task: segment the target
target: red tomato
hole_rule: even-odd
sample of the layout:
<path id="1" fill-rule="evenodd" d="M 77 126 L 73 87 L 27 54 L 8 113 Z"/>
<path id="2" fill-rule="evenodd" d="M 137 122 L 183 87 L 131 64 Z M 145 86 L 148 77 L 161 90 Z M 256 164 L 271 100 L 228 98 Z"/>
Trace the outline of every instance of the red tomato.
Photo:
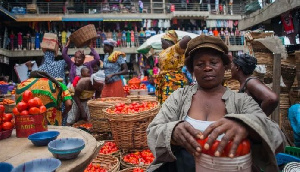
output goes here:
<path id="1" fill-rule="evenodd" d="M 4 105 L 0 105 L 0 115 L 1 115 L 5 112 L 5 108 Z"/>
<path id="2" fill-rule="evenodd" d="M 209 155 L 214 156 L 215 156 L 215 152 L 217 151 L 220 141 L 218 141 L 216 140 L 211 147 L 208 152 Z"/>
<path id="3" fill-rule="evenodd" d="M 37 100 L 38 99 L 30 99 L 28 102 L 28 106 L 31 107 L 38 107 L 38 103 L 39 104 Z"/>
<path id="4" fill-rule="evenodd" d="M 135 168 L 134 167 L 133 172 L 144 172 L 144 170 L 140 168 Z"/>
<path id="5" fill-rule="evenodd" d="M 249 140 L 248 139 L 244 139 L 240 144 L 242 145 L 243 149 L 241 152 L 241 156 L 246 155 L 250 153 L 250 147 L 251 145 Z"/>
<path id="6" fill-rule="evenodd" d="M 19 112 L 26 110 L 27 110 L 28 106 L 27 103 L 23 102 L 19 102 L 17 105 L 17 108 Z"/>
<path id="7" fill-rule="evenodd" d="M 240 143 L 236 151 L 235 156 L 238 157 L 236 156 L 241 156 L 243 149 L 243 145 L 241 144 Z"/>
<path id="8" fill-rule="evenodd" d="M 13 124 L 10 122 L 4 122 L 2 125 L 3 130 L 9 130 L 13 128 Z"/>
<path id="9" fill-rule="evenodd" d="M 42 100 L 40 98 L 36 97 L 33 98 L 37 101 L 38 105 L 38 107 L 43 106 Z"/>
<path id="10" fill-rule="evenodd" d="M 204 146 L 208 139 L 209 138 L 205 138 L 205 139 L 200 140 L 202 139 L 197 139 L 197 142 L 200 144 L 202 152 L 201 150 L 201 152 L 205 154 L 208 154 L 208 150 L 204 149 Z"/>
<path id="11" fill-rule="evenodd" d="M 12 111 L 14 115 L 19 115 L 20 114 L 19 111 L 17 107 L 15 107 L 15 109 L 14 107 Z"/>
<path id="12" fill-rule="evenodd" d="M 29 115 L 29 112 L 26 110 L 22 111 L 21 111 L 20 115 L 25 116 Z"/>
<path id="13" fill-rule="evenodd" d="M 36 107 L 31 107 L 29 110 L 29 114 L 32 115 L 36 115 L 40 114 L 40 109 Z"/>
<path id="14" fill-rule="evenodd" d="M 40 105 L 40 112 L 41 114 L 46 112 L 47 110 L 47 108 L 46 107 L 42 105 L 41 107 Z"/>
<path id="15" fill-rule="evenodd" d="M 31 91 L 27 90 L 23 93 L 23 99 L 21 99 L 25 102 L 29 102 L 28 101 L 33 98 L 33 95 Z"/>
<path id="16" fill-rule="evenodd" d="M 3 122 L 10 122 L 11 121 L 13 117 L 12 114 L 3 114 Z"/>
<path id="17" fill-rule="evenodd" d="M 224 149 L 224 155 L 225 157 L 229 157 L 230 152 L 233 142 L 231 141 L 230 140 Z"/>

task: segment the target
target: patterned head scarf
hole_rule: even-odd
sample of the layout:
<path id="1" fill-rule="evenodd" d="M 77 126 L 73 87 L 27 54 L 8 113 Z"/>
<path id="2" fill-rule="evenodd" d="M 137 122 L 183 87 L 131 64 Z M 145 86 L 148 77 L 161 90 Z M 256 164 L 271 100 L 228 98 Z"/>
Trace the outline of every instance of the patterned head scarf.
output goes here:
<path id="1" fill-rule="evenodd" d="M 162 36 L 163 39 L 168 40 L 174 43 L 175 45 L 178 41 L 178 36 L 176 32 L 174 31 L 176 30 L 169 30 L 167 33 Z"/>
<path id="2" fill-rule="evenodd" d="M 106 39 L 108 40 L 104 40 L 103 44 L 104 42 L 104 45 L 108 45 L 114 47 L 117 45 L 117 42 L 112 39 Z"/>

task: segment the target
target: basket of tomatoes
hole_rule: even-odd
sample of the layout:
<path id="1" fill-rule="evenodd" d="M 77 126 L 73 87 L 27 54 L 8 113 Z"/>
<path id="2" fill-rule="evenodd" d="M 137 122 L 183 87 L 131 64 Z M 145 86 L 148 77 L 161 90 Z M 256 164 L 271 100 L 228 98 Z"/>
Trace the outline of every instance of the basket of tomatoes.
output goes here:
<path id="1" fill-rule="evenodd" d="M 103 155 L 99 154 L 95 159 L 93 159 L 91 164 L 86 168 L 84 172 L 95 172 L 91 170 L 93 170 L 93 167 L 101 168 L 101 170 L 106 170 L 106 172 L 115 172 L 119 171 L 120 167 L 120 162 L 118 158 L 111 155 Z"/>
<path id="2" fill-rule="evenodd" d="M 0 105 L 0 140 L 8 138 L 11 136 L 13 128 L 14 128 L 13 117 L 13 115 L 8 113 L 5 113 L 5 107 L 2 105 Z"/>
<path id="3" fill-rule="evenodd" d="M 119 149 L 126 150 L 140 150 L 148 147 L 147 143 L 147 139 L 146 130 L 148 126 L 153 119 L 157 114 L 159 110 L 160 106 L 157 101 L 146 101 L 144 102 L 134 102 L 130 104 L 120 103 L 116 105 L 103 110 L 105 112 L 110 124 L 113 138 L 117 145 Z"/>
<path id="4" fill-rule="evenodd" d="M 100 148 L 99 154 L 102 155 L 111 155 L 116 157 L 119 158 L 120 154 L 120 152 L 115 142 L 114 141 L 106 140 L 108 141 L 103 141 L 103 143 L 101 147 Z"/>
<path id="5" fill-rule="evenodd" d="M 133 167 L 135 168 L 127 168 L 123 170 L 119 171 L 122 172 L 146 172 L 146 169 L 137 167 Z"/>
<path id="6" fill-rule="evenodd" d="M 33 95 L 31 91 L 27 90 L 22 94 L 22 101 L 17 104 L 15 108 L 13 108 L 13 114 L 15 115 L 16 131 L 16 136 L 19 137 L 27 137 L 32 134 L 38 132 L 47 131 L 48 129 L 47 125 L 46 114 L 45 114 L 47 110 L 45 106 L 43 104 L 41 99 L 37 97 L 33 97 Z"/>
<path id="7" fill-rule="evenodd" d="M 8 99 L 3 99 L 3 104 L 5 108 L 5 112 L 10 113 L 12 113 L 12 111 L 15 106 L 16 105 L 14 100 Z"/>
<path id="8" fill-rule="evenodd" d="M 91 133 L 92 125 L 92 124 L 83 120 L 82 120 L 80 121 L 79 121 L 73 124 L 72 127 L 80 129 L 85 131 L 89 133 Z"/>
<path id="9" fill-rule="evenodd" d="M 149 165 L 153 162 L 154 158 L 154 156 L 150 150 L 148 149 L 141 151 L 137 151 L 125 154 L 124 153 L 120 160 L 121 166 L 123 168 L 127 168 L 138 167 L 142 168 L 147 169 Z"/>
<path id="10" fill-rule="evenodd" d="M 101 98 L 97 99 L 89 100 L 87 104 L 88 104 L 89 109 L 91 118 L 91 121 L 93 126 L 92 130 L 98 132 L 111 132 L 110 126 L 108 120 L 103 111 L 103 109 L 105 109 L 118 103 L 130 103 L 131 101 L 131 100 L 127 98 L 117 97 L 111 97 L 107 98 Z"/>

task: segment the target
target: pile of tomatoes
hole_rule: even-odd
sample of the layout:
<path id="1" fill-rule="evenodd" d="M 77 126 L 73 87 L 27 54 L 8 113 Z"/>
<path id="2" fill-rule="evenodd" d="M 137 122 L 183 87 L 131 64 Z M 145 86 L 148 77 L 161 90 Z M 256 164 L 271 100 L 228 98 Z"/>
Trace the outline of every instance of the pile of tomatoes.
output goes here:
<path id="1" fill-rule="evenodd" d="M 106 109 L 106 112 L 112 114 L 132 114 L 141 112 L 149 110 L 157 106 L 158 104 L 157 102 L 153 102 L 149 101 L 147 102 L 134 102 L 130 104 L 120 103 L 116 104 L 113 108 L 110 108 Z"/>
<path id="2" fill-rule="evenodd" d="M 99 165 L 100 164 L 96 164 L 90 163 L 86 169 L 85 168 L 84 172 L 107 172 L 107 170 Z"/>
<path id="3" fill-rule="evenodd" d="M 220 143 L 220 141 L 216 140 L 210 148 L 209 150 L 204 149 L 204 146 L 207 141 L 208 138 L 202 140 L 198 139 L 197 142 L 201 145 L 202 149 L 202 153 L 212 156 L 215 156 L 215 152 L 216 152 Z M 251 145 L 249 140 L 248 139 L 244 139 L 239 145 L 236 152 L 235 157 L 242 156 L 246 155 L 250 153 L 250 149 Z M 233 142 L 231 141 L 230 140 L 221 154 L 221 157 L 229 157 L 230 152 Z"/>
<path id="4" fill-rule="evenodd" d="M 154 156 L 150 150 L 148 149 L 149 150 L 144 150 L 140 152 L 139 151 L 134 153 L 130 153 L 126 155 L 123 157 L 123 161 L 131 164 L 138 165 L 149 165 L 153 162 L 154 158 Z"/>
<path id="5" fill-rule="evenodd" d="M 13 121 L 12 123 L 13 117 L 13 115 L 8 113 L 5 113 L 5 107 L 2 105 L 0 105 L 0 133 L 3 130 L 4 131 L 13 129 L 14 125 Z"/>
<path id="6" fill-rule="evenodd" d="M 127 85 L 123 87 L 125 93 L 129 94 L 130 92 L 130 90 L 143 89 L 147 89 L 146 85 L 145 84 L 141 84 L 139 87 L 136 85 L 127 86 Z"/>
<path id="7" fill-rule="evenodd" d="M 46 108 L 43 104 L 41 99 L 37 97 L 33 97 L 33 95 L 31 91 L 26 90 L 23 94 L 22 97 L 23 98 L 21 102 L 19 102 L 13 110 L 13 114 L 16 115 L 25 115 L 23 116 L 30 115 L 38 115 L 46 112 L 47 109 Z"/>
<path id="8" fill-rule="evenodd" d="M 143 172 L 145 171 L 141 168 L 134 168 L 132 172 Z"/>
<path id="9" fill-rule="evenodd" d="M 77 123 L 73 124 L 73 127 L 78 128 L 84 128 L 88 130 L 90 130 L 92 128 L 92 124 L 90 123 L 89 123 L 75 124 Z"/>
<path id="10" fill-rule="evenodd" d="M 105 143 L 101 148 L 99 152 L 101 154 L 109 154 L 114 153 L 118 151 L 118 149 L 117 145 L 113 142 L 108 141 L 108 142 Z"/>
<path id="11" fill-rule="evenodd" d="M 14 103 L 16 102 L 14 100 L 8 99 L 3 99 L 3 105 L 15 104 Z"/>
<path id="12" fill-rule="evenodd" d="M 4 81 L 0 81 L 0 85 L 7 85 L 8 83 Z"/>

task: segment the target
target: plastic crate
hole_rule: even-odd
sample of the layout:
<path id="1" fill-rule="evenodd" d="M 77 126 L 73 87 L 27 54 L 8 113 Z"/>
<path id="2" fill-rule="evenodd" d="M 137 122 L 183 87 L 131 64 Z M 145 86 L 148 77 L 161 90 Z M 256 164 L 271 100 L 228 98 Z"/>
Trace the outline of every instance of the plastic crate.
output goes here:
<path id="1" fill-rule="evenodd" d="M 278 166 L 286 164 L 290 162 L 300 162 L 300 158 L 299 158 L 295 156 L 290 155 L 285 153 L 278 153 L 276 156 L 277 164 Z"/>
<path id="2" fill-rule="evenodd" d="M 294 147 L 286 146 L 285 149 L 285 153 L 291 155 L 295 156 L 299 158 L 300 158 L 300 148 L 296 147 Z"/>

